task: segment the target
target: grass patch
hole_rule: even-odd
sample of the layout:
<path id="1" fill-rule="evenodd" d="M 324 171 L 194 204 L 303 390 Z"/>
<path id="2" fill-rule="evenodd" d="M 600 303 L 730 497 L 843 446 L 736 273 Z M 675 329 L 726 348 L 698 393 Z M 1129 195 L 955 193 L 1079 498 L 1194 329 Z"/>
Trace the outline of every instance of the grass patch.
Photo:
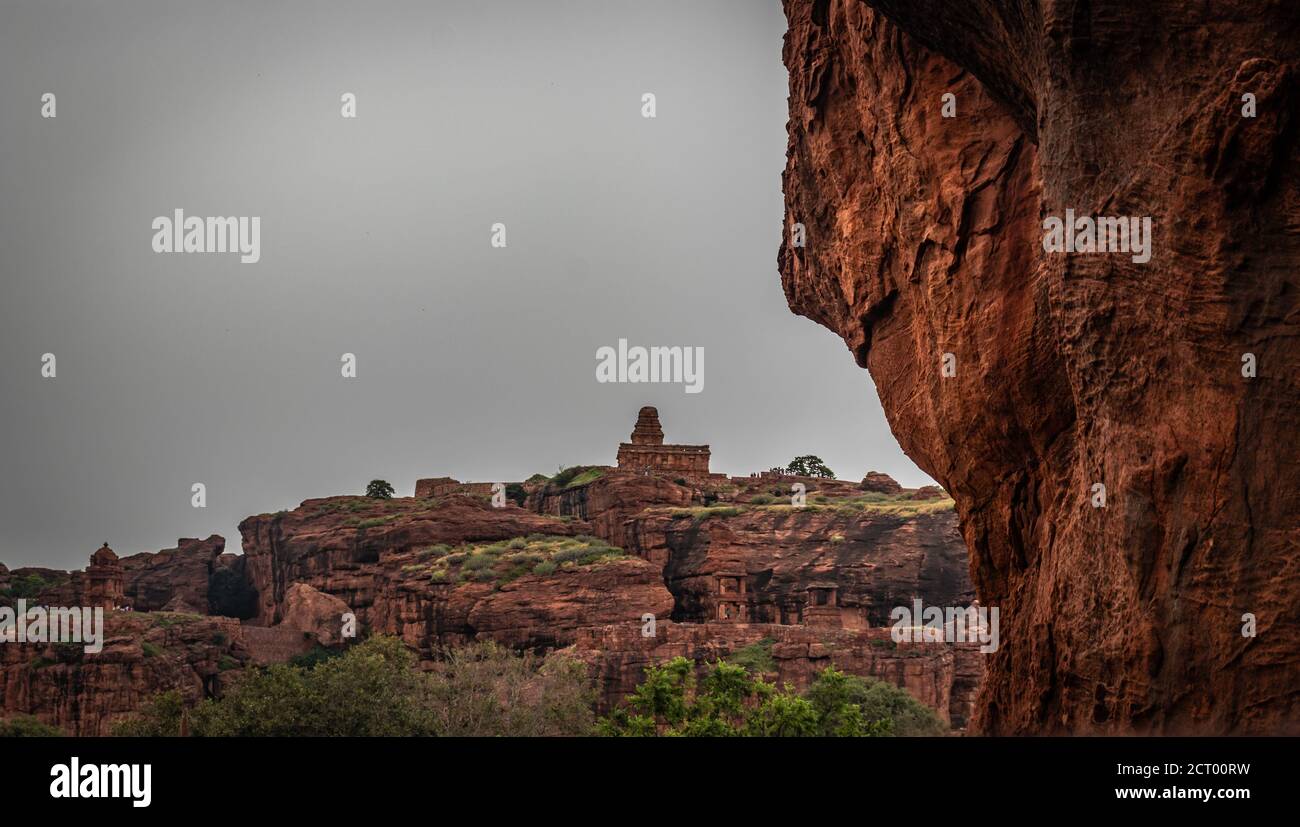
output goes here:
<path id="1" fill-rule="evenodd" d="M 732 517 L 744 513 L 747 509 L 741 506 L 728 505 L 726 506 L 704 506 L 677 508 L 668 508 L 668 513 L 674 517 L 691 517 L 701 521 L 713 517 Z"/>
<path id="2" fill-rule="evenodd" d="M 585 535 L 574 537 L 535 534 L 524 537 L 487 543 L 467 544 L 456 548 L 440 558 L 430 572 L 430 583 L 494 582 L 500 585 L 530 574 L 549 575 L 560 569 L 590 566 L 626 557 L 625 552 L 596 537 Z"/>
<path id="3" fill-rule="evenodd" d="M 204 616 L 188 613 L 166 612 L 150 612 L 150 618 L 156 623 L 154 624 L 165 628 L 169 628 L 176 625 L 196 622 L 204 620 Z"/>
<path id="4" fill-rule="evenodd" d="M 806 505 L 796 510 L 813 513 L 832 513 L 847 517 L 874 516 L 893 516 L 909 519 L 917 516 L 950 511 L 955 507 L 951 498 L 916 500 L 903 496 L 892 496 L 877 492 L 867 492 L 859 495 L 837 498 L 819 494 L 809 494 Z M 762 493 L 751 498 L 751 504 L 766 509 L 792 508 L 788 497 L 773 497 L 769 499 Z"/>
<path id="5" fill-rule="evenodd" d="M 561 469 L 549 482 L 549 486 L 554 489 L 567 489 L 589 484 L 604 475 L 606 469 L 598 466 L 583 466 L 579 465 Z"/>
<path id="6" fill-rule="evenodd" d="M 764 638 L 758 642 L 737 650 L 727 659 L 729 663 L 745 668 L 751 675 L 759 675 L 772 673 L 776 671 L 776 665 L 771 653 L 771 647 L 776 641 L 772 638 Z"/>
<path id="7" fill-rule="evenodd" d="M 434 546 L 418 550 L 416 553 L 416 558 L 422 560 L 431 558 L 436 559 L 441 559 L 451 552 L 451 547 L 446 544 L 438 544 Z"/>

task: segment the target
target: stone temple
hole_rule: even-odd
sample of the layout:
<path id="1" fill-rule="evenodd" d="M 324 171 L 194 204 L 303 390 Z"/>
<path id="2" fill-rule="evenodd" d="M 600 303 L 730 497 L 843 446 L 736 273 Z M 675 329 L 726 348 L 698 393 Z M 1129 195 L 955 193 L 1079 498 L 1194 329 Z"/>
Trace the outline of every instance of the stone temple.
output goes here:
<path id="1" fill-rule="evenodd" d="M 709 471 L 710 449 L 708 445 L 688 445 L 666 444 L 656 407 L 647 406 L 640 409 L 630 442 L 620 444 L 617 456 L 618 469 L 647 474 L 658 474 L 692 480 L 706 480 L 712 476 Z"/>

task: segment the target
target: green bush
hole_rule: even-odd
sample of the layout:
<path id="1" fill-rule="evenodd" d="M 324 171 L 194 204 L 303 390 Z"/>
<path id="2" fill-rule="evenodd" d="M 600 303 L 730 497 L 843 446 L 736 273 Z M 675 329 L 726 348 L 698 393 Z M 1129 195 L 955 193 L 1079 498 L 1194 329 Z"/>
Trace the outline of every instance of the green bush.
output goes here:
<path id="1" fill-rule="evenodd" d="M 522 507 L 525 503 L 527 498 L 527 492 L 522 484 L 516 483 L 510 483 L 506 485 L 505 492 L 507 499 Z"/>
<path id="2" fill-rule="evenodd" d="M 535 565 L 532 570 L 533 574 L 544 576 L 554 573 L 558 567 L 556 563 L 552 561 L 544 561 Z"/>
<path id="3" fill-rule="evenodd" d="M 493 556 L 482 552 L 477 552 L 472 554 L 463 562 L 462 567 L 464 570 L 473 571 L 490 568 L 494 564 L 495 560 Z"/>
<path id="4" fill-rule="evenodd" d="M 371 498 L 382 499 L 389 499 L 394 496 L 395 490 L 391 484 L 384 480 L 374 479 L 368 485 L 366 491 L 366 496 Z"/>
<path id="5" fill-rule="evenodd" d="M 31 601 L 47 589 L 56 585 L 60 581 L 53 579 L 47 580 L 36 574 L 31 574 L 11 578 L 8 587 L 0 592 L 0 597 L 7 598 L 14 601 L 21 599 Z"/>
<path id="6" fill-rule="evenodd" d="M 865 737 L 944 734 L 946 729 L 936 715 L 898 687 L 844 674 L 830 667 L 822 671 L 805 693 L 797 693 L 787 686 L 783 691 L 752 676 L 743 665 L 732 663 L 715 663 L 697 688 L 694 663 L 680 656 L 664 664 L 646 668 L 644 680 L 626 702 L 597 723 L 598 734 L 626 736 L 680 735 L 691 736 L 807 737 L 812 736 Z"/>
<path id="7" fill-rule="evenodd" d="M 771 653 L 771 647 L 776 641 L 772 638 L 764 638 L 758 642 L 737 650 L 728 658 L 728 662 L 743 667 L 751 674 L 758 675 L 771 673 L 776 671 L 776 665 Z"/>
<path id="8" fill-rule="evenodd" d="M 555 564 L 562 564 L 568 562 L 575 562 L 581 559 L 586 555 L 588 551 L 587 547 L 577 546 L 563 549 L 554 554 L 551 559 Z"/>
<path id="9" fill-rule="evenodd" d="M 604 468 L 597 466 L 571 466 L 560 471 L 551 479 L 550 486 L 556 489 L 560 489 L 576 487 L 587 484 L 601 477 L 606 472 Z"/>
<path id="10" fill-rule="evenodd" d="M 396 638 L 375 637 L 335 655 L 247 672 L 219 700 L 204 700 L 188 710 L 189 732 L 195 736 L 456 736 L 581 735 L 591 731 L 593 695 L 584 665 L 555 654 L 542 659 L 531 655 L 519 656 L 489 643 L 448 651 L 427 673 L 419 669 L 414 657 Z M 155 737 L 179 735 L 187 711 L 179 691 L 158 695 L 137 714 L 113 727 L 112 734 Z"/>
<path id="11" fill-rule="evenodd" d="M 55 726 L 49 725 L 30 715 L 19 714 L 6 719 L 0 719 L 0 738 L 7 737 L 60 737 L 64 735 L 63 731 Z"/>
<path id="12" fill-rule="evenodd" d="M 174 737 L 180 735 L 182 722 L 186 708 L 180 690 L 171 690 L 156 695 L 142 707 L 137 714 L 114 724 L 109 731 L 111 735 L 121 737 Z"/>
<path id="13" fill-rule="evenodd" d="M 325 647 L 318 644 L 308 651 L 294 656 L 289 660 L 289 664 L 293 666 L 308 669 L 313 668 L 319 664 L 342 655 L 343 649 Z"/>

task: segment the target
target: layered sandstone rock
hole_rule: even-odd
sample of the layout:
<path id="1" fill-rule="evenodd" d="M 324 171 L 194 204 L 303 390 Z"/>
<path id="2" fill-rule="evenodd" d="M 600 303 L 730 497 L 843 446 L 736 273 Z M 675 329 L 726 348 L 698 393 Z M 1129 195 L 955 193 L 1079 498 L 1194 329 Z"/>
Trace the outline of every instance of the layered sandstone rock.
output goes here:
<path id="1" fill-rule="evenodd" d="M 212 535 L 205 539 L 180 538 L 176 548 L 162 550 L 156 553 L 145 552 L 122 558 L 120 562 L 125 578 L 125 598 L 136 611 L 168 610 L 207 613 L 209 604 L 208 595 L 209 581 L 213 573 L 219 566 L 218 560 L 224 551 L 225 539 L 219 535 Z"/>
<path id="2" fill-rule="evenodd" d="M 580 519 L 589 522 L 593 534 L 620 546 L 623 539 L 623 523 L 649 507 L 658 506 L 686 507 L 697 501 L 695 490 L 689 485 L 682 485 L 662 475 L 647 475 L 608 468 L 601 476 L 586 484 L 558 489 L 547 486 L 537 489 L 528 499 L 526 506 L 543 514 Z"/>
<path id="3" fill-rule="evenodd" d="M 88 654 L 80 643 L 41 644 L 7 643 L 0 646 L 0 717 L 20 713 L 34 716 L 73 735 L 107 735 L 114 722 L 133 713 L 159 692 L 178 690 L 189 703 L 219 695 L 230 676 L 238 673 L 248 660 L 239 624 L 233 620 L 187 615 L 108 612 L 105 617 L 103 651 Z"/>
<path id="4" fill-rule="evenodd" d="M 499 586 L 473 583 L 429 586 L 419 580 L 378 600 L 373 615 L 377 629 L 400 635 L 423 656 L 432 657 L 440 646 L 460 645 L 471 640 L 492 640 L 519 649 L 544 650 L 571 644 L 580 629 L 637 621 L 647 613 L 666 620 L 672 609 L 672 598 L 655 567 L 639 559 L 626 559 L 591 567 L 562 568 L 549 575 L 527 575 Z"/>
<path id="5" fill-rule="evenodd" d="M 290 617 L 290 593 L 302 584 L 336 599 L 357 617 L 363 630 L 400 636 L 425 659 L 436 657 L 440 648 L 486 638 L 520 648 L 547 648 L 570 643 L 577 628 L 623 621 L 647 612 L 667 618 L 673 603 L 656 567 L 636 558 L 586 566 L 560 567 L 548 574 L 527 574 L 506 582 L 440 581 L 431 580 L 432 548 L 491 542 L 529 536 L 574 537 L 591 531 L 588 523 L 535 514 L 513 505 L 494 509 L 486 500 L 470 496 L 450 496 L 440 500 L 368 500 L 364 498 L 311 499 L 292 512 L 252 517 L 241 523 L 248 572 L 260 596 L 259 624 L 275 623 Z"/>
<path id="6" fill-rule="evenodd" d="M 257 625 L 275 625 L 283 616 L 287 589 L 298 581 L 340 598 L 361 616 L 373 603 L 384 582 L 383 574 L 392 556 L 439 544 L 457 545 L 465 542 L 502 540 L 536 533 L 572 536 L 590 528 L 584 524 L 540 516 L 510 504 L 506 508 L 493 509 L 485 497 L 454 495 L 436 500 L 402 498 L 387 500 L 358 497 L 338 497 L 306 501 L 293 511 L 252 516 L 239 523 L 247 577 L 258 592 Z"/>
<path id="7" fill-rule="evenodd" d="M 787 0 L 790 138 L 784 182 L 788 226 L 805 225 L 806 247 L 785 240 L 779 258 L 790 308 L 834 330 L 872 376 L 900 445 L 956 499 L 980 600 L 1001 610 L 1002 646 L 993 657 L 976 719 L 986 733 L 1278 733 L 1300 728 L 1300 509 L 1299 372 L 1300 155 L 1294 121 L 1300 7 L 1279 2 L 1238 9 L 1183 0 L 1062 2 L 1026 0 Z M 1081 215 L 1152 217 L 1155 237 L 1148 264 L 1123 254 L 1044 254 L 1041 221 L 1069 209 Z M 1257 637 L 1242 637 L 1243 615 L 1257 617 Z M 1242 117 L 1247 93 L 1257 100 L 1257 118 Z M 957 117 L 941 116 L 945 94 L 953 94 Z M 1105 485 L 1105 507 L 1094 507 L 1096 484 Z"/>
<path id="8" fill-rule="evenodd" d="M 896 494 L 902 491 L 902 486 L 890 476 L 881 472 L 868 471 L 858 486 L 861 490 L 886 494 Z"/>
<path id="9" fill-rule="evenodd" d="M 801 509 L 779 504 L 753 507 L 732 514 L 730 509 L 688 511 L 652 510 L 626 523 L 624 547 L 662 568 L 664 580 L 674 598 L 673 619 L 682 623 L 729 619 L 795 625 L 804 624 L 861 629 L 891 625 L 891 610 L 922 597 L 929 606 L 968 606 L 975 597 L 955 514 L 950 508 L 902 515 L 855 505 L 811 505 Z"/>
<path id="10" fill-rule="evenodd" d="M 771 677 L 803 686 L 825 664 L 894 681 L 962 727 L 983 664 L 958 648 L 931 644 L 901 656 L 889 652 L 887 608 L 922 596 L 928 604 L 964 604 L 972 593 L 949 503 L 908 505 L 905 491 L 883 501 L 848 481 L 771 477 L 730 480 L 700 487 L 682 486 L 662 477 L 608 470 L 570 489 L 535 485 L 528 501 L 540 514 L 511 504 L 494 509 L 486 496 L 456 494 L 436 498 L 381 500 L 353 496 L 308 501 L 294 511 L 250 517 L 241 524 L 245 556 L 224 555 L 221 538 L 180 542 L 176 549 L 128 558 L 125 568 L 104 556 L 92 565 L 127 573 L 129 594 L 147 610 L 110 614 L 111 639 L 103 655 L 74 657 L 60 647 L 61 666 L 41 647 L 10 647 L 0 682 L 4 710 L 27 712 L 80 733 L 98 733 L 158 692 L 180 687 L 190 700 L 220 693 L 223 672 L 284 661 L 317 645 L 339 645 L 344 613 L 356 614 L 359 632 L 400 636 L 426 663 L 441 656 L 443 648 L 487 638 L 521 650 L 575 647 L 602 677 L 608 700 L 631 689 L 645 664 L 678 653 L 701 659 L 770 639 L 780 666 Z M 230 579 L 247 580 L 251 623 L 216 617 L 209 629 L 201 617 L 158 612 L 157 602 L 202 601 L 237 604 Z M 671 634 L 669 649 L 622 639 L 652 617 L 671 628 L 671 616 L 692 622 Z M 770 504 L 793 480 L 809 493 L 805 509 Z M 713 622 L 723 605 L 744 606 L 724 622 Z M 790 625 L 736 623 L 751 617 Z M 862 512 L 878 506 L 908 513 Z"/>
<path id="11" fill-rule="evenodd" d="M 321 592 L 304 583 L 293 583 L 286 592 L 284 616 L 278 628 L 303 632 L 318 644 L 324 646 L 333 646 L 344 642 L 343 635 L 344 616 L 352 612 L 347 604 L 338 598 Z"/>

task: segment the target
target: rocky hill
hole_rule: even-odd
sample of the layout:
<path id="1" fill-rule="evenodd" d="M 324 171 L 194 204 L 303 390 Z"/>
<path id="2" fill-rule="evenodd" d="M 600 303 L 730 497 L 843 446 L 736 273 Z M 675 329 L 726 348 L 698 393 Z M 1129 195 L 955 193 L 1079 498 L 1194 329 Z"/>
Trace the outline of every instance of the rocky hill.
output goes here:
<path id="1" fill-rule="evenodd" d="M 240 524 L 244 556 L 223 555 L 223 539 L 182 540 L 176 548 L 121 558 L 101 550 L 86 573 L 47 573 L 54 584 L 41 597 L 61 605 L 95 604 L 109 596 L 110 641 L 101 655 L 73 654 L 67 646 L 7 645 L 0 665 L 0 698 L 7 713 L 27 713 L 80 734 L 100 734 L 156 692 L 180 687 L 189 699 L 219 695 L 225 683 L 251 664 L 278 662 L 318 644 L 339 645 L 344 615 L 354 615 L 359 633 L 396 635 L 428 662 L 446 647 L 489 638 L 520 650 L 566 649 L 589 665 L 603 709 L 617 702 L 639 682 L 644 665 L 685 653 L 699 662 L 762 649 L 767 677 L 801 687 L 825 665 L 898 683 L 960 729 L 968 720 L 984 657 L 970 647 L 932 643 L 895 645 L 888 635 L 888 606 L 918 597 L 937 605 L 968 604 L 973 592 L 950 501 L 923 492 L 808 478 L 727 478 L 691 482 L 598 467 L 523 485 L 520 496 L 495 506 L 479 486 L 443 484 L 435 497 L 387 499 L 345 496 L 307 501 L 292 511 L 249 517 Z M 245 620 L 220 616 L 220 606 L 238 600 L 240 588 L 249 599 Z M 797 482 L 809 491 L 807 505 L 795 509 L 786 493 Z M 178 614 L 163 608 L 207 605 L 206 612 Z"/>

